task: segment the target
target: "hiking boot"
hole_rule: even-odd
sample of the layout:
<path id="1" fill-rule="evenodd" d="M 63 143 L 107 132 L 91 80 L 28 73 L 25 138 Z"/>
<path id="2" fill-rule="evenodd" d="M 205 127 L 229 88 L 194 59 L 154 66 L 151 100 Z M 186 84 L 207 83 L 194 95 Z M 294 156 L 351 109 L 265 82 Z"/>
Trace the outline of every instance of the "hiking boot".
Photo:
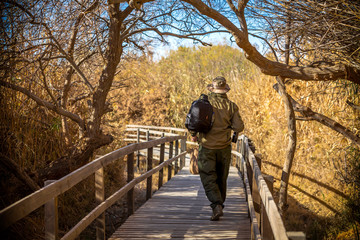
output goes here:
<path id="1" fill-rule="evenodd" d="M 220 205 L 216 205 L 216 206 L 213 210 L 213 215 L 212 215 L 210 220 L 213 221 L 217 221 L 219 220 L 221 216 L 223 216 L 222 206 Z"/>

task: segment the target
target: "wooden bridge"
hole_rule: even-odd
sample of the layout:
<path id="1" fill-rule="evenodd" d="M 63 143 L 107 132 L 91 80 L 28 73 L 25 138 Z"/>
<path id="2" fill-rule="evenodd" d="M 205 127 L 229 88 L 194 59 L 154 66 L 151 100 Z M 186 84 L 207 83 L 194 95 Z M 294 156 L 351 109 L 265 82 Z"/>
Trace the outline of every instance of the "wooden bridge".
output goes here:
<path id="1" fill-rule="evenodd" d="M 195 143 L 187 142 L 186 130 L 173 128 L 129 125 L 127 129 L 129 134 L 125 140 L 133 143 L 127 146 L 100 157 L 57 181 L 53 181 L 41 189 L 0 211 L 0 231 L 4 230 L 17 221 L 25 217 L 45 204 L 45 239 L 59 239 L 57 208 L 57 197 L 88 177 L 95 174 L 95 193 L 97 206 L 60 239 L 76 239 L 92 222 L 96 221 L 96 239 L 214 239 L 305 239 L 303 234 L 286 231 L 284 225 L 271 194 L 272 184 L 271 177 L 264 177 L 260 170 L 258 161 L 250 147 L 246 136 L 240 136 L 233 152 L 233 165 L 230 170 L 228 181 L 228 191 L 223 216 L 220 221 L 210 222 L 211 211 L 198 175 L 191 175 L 188 168 L 187 145 Z M 127 184 L 105 199 L 104 174 L 104 167 L 127 155 Z M 105 211 L 126 194 L 129 217 L 110 237 L 105 235 Z M 147 202 L 134 213 L 134 186 L 146 179 L 146 196 Z M 145 156 L 146 162 L 146 172 L 134 179 L 134 168 L 139 167 L 141 156 Z M 153 175 L 158 173 L 158 191 L 154 190 Z M 159 160 L 159 165 L 153 166 L 154 159 Z M 164 176 L 164 168 L 167 168 L 167 176 Z M 163 184 L 164 179 L 168 181 Z"/>

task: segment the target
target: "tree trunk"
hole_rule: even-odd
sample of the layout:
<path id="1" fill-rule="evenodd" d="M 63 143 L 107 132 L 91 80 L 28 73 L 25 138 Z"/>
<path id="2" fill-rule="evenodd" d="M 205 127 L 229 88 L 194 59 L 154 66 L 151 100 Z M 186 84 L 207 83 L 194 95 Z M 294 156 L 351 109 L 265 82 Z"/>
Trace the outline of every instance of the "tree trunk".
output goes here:
<path id="1" fill-rule="evenodd" d="M 38 185 L 22 170 L 18 164 L 6 156 L 0 153 L 0 163 L 5 167 L 12 173 L 22 182 L 27 186 L 33 191 L 40 189 L 39 185 Z"/>
<path id="2" fill-rule="evenodd" d="M 46 180 L 57 180 L 68 174 L 72 171 L 84 165 L 89 162 L 89 159 L 91 159 L 95 150 L 99 149 L 100 147 L 105 146 L 109 144 L 113 141 L 113 137 L 110 135 L 105 135 L 103 134 L 93 138 L 87 142 L 85 147 L 81 150 L 77 151 L 73 154 L 63 157 L 53 162 L 47 167 L 45 169 L 39 170 L 38 179 L 39 183 L 43 183 Z"/>
<path id="3" fill-rule="evenodd" d="M 97 87 L 93 95 L 92 110 L 89 125 L 88 133 L 88 137 L 90 137 L 90 142 L 95 137 L 102 134 L 100 129 L 102 117 L 109 109 L 106 103 L 107 96 L 112 85 L 117 66 L 118 66 L 122 52 L 122 42 L 120 32 L 121 32 L 122 16 L 119 11 L 119 4 L 109 4 L 110 25 L 109 28 L 109 37 L 108 44 L 105 56 L 105 66 L 101 74 L 99 82 Z"/>
<path id="4" fill-rule="evenodd" d="M 65 79 L 65 85 L 64 85 L 62 94 L 61 99 L 61 105 L 63 109 L 67 110 L 68 97 L 69 95 L 71 84 L 71 80 L 74 73 L 75 72 L 71 66 L 69 66 L 67 71 Z M 70 136 L 67 118 L 65 116 L 61 116 L 62 122 L 62 132 L 64 136 L 66 146 L 68 146 L 72 145 L 71 141 Z"/>
<path id="5" fill-rule="evenodd" d="M 278 83 L 274 85 L 275 91 L 276 89 L 281 96 L 285 106 L 285 112 L 288 124 L 288 135 L 289 139 L 286 153 L 286 157 L 283 168 L 282 173 L 279 194 L 279 201 L 278 206 L 281 216 L 285 212 L 288 206 L 287 203 L 287 193 L 289 181 L 290 173 L 296 148 L 296 143 L 297 139 L 296 132 L 296 122 L 294 110 L 291 101 L 290 96 L 287 94 L 283 79 L 281 77 L 277 77 Z"/>
<path id="6" fill-rule="evenodd" d="M 41 177 L 49 179 L 58 179 L 69 173 L 71 171 L 87 163 L 93 155 L 94 151 L 101 147 L 109 144 L 113 141 L 113 137 L 102 132 L 101 126 L 103 115 L 110 111 L 106 101 L 109 92 L 112 85 L 117 66 L 119 64 L 122 51 L 121 27 L 121 23 L 132 10 L 133 9 L 128 8 L 122 12 L 119 11 L 119 4 L 109 4 L 109 9 L 108 9 L 110 17 L 109 36 L 108 45 L 105 56 L 105 64 L 98 83 L 94 91 L 90 119 L 86 128 L 85 135 L 86 142 L 84 147 L 80 150 L 69 156 L 58 160 L 41 172 Z M 46 179 L 41 179 L 42 181 Z"/>

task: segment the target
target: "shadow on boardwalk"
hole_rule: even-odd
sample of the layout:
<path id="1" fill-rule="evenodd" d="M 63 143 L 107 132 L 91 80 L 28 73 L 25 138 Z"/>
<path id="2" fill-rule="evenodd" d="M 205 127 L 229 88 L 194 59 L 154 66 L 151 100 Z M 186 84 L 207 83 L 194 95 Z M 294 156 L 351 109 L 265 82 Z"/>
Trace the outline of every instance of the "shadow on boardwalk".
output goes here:
<path id="1" fill-rule="evenodd" d="M 250 239 L 250 222 L 248 217 L 246 201 L 242 182 L 235 168 L 231 167 L 228 182 L 228 190 L 227 199 L 225 203 L 224 215 L 219 222 L 215 222 L 209 221 L 212 212 L 199 178 L 199 175 L 190 175 L 188 167 L 185 167 L 159 190 L 155 193 L 153 197 L 148 201 L 131 216 L 127 220 L 111 237 L 112 240 L 119 239 Z"/>

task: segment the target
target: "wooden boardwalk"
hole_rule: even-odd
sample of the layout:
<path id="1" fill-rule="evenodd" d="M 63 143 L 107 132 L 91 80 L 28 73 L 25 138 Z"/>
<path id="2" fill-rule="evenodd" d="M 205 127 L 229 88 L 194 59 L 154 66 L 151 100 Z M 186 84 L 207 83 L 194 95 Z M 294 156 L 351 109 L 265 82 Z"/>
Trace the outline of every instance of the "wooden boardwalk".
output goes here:
<path id="1" fill-rule="evenodd" d="M 242 181 L 236 168 L 231 167 L 228 182 L 227 198 L 225 203 L 224 214 L 220 221 L 214 222 L 209 220 L 212 212 L 200 181 L 199 175 L 193 175 L 189 173 L 188 167 L 184 167 L 181 171 L 168 182 L 158 191 L 140 208 L 131 216 L 127 220 L 110 238 L 111 240 L 128 239 L 247 239 L 251 239 L 250 226 L 250 221 L 248 217 L 248 209 Z"/>

